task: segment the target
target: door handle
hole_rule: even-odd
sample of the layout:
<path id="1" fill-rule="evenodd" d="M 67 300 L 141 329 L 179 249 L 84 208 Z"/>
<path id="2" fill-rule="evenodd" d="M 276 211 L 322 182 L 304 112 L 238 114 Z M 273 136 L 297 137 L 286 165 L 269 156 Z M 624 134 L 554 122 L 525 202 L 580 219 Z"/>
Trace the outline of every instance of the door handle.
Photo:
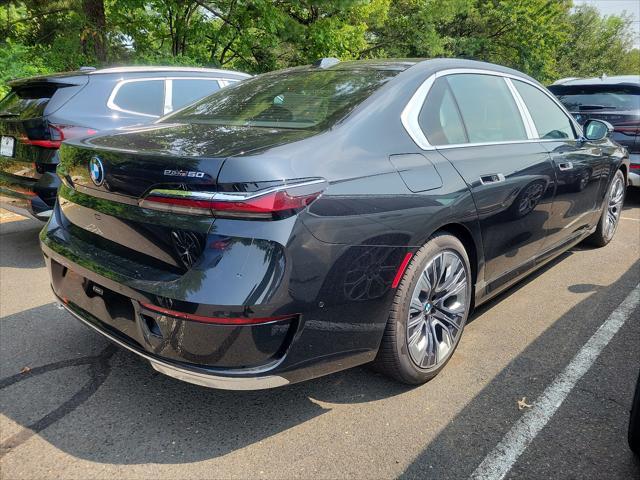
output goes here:
<path id="1" fill-rule="evenodd" d="M 498 173 L 496 174 L 492 174 L 484 175 L 480 177 L 480 181 L 482 185 L 497 183 L 505 181 L 505 177 L 502 173 Z"/>
<path id="2" fill-rule="evenodd" d="M 563 163 L 559 163 L 558 166 L 559 170 L 564 171 L 572 170 L 573 168 L 573 166 L 572 162 L 561 162 Z"/>

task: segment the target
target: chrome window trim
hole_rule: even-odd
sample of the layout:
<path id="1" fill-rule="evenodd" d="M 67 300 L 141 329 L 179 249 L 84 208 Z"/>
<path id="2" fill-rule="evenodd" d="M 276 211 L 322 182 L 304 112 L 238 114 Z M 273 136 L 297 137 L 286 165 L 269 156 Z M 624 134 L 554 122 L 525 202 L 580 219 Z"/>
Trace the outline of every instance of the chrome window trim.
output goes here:
<path id="1" fill-rule="evenodd" d="M 528 109 L 525 104 L 524 100 L 517 90 L 515 86 L 510 78 L 503 77 L 516 103 L 518 109 L 523 120 L 527 133 L 528 139 L 534 139 L 539 138 L 539 134 Z"/>
<path id="2" fill-rule="evenodd" d="M 173 92 L 173 79 L 167 78 L 165 81 L 163 109 L 163 113 L 165 115 L 173 110 L 172 104 Z"/>
<path id="3" fill-rule="evenodd" d="M 525 103 L 510 80 L 518 80 L 533 86 L 542 92 L 554 102 L 562 111 L 574 127 L 576 139 L 582 136 L 582 129 L 572 116 L 568 113 L 566 109 L 553 95 L 541 88 L 535 83 L 520 76 L 504 72 L 472 68 L 456 68 L 438 71 L 427 78 L 418 88 L 406 104 L 400 116 L 401 121 L 405 130 L 416 144 L 424 151 L 430 150 L 465 147 L 523 143 L 545 141 L 550 140 L 538 138 L 538 133 L 531 116 Z M 528 139 L 507 141 L 440 145 L 436 146 L 430 144 L 420 126 L 418 121 L 418 117 L 430 89 L 438 78 L 456 74 L 470 74 L 489 75 L 503 78 L 508 87 L 517 106 L 527 133 Z"/>

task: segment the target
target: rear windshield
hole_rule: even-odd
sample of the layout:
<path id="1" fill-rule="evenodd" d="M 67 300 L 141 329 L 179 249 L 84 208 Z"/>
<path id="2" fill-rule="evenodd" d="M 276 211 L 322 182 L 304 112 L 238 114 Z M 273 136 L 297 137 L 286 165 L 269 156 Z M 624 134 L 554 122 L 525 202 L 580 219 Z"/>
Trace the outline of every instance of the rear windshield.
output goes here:
<path id="1" fill-rule="evenodd" d="M 398 73 L 394 71 L 366 69 L 368 70 L 332 70 L 292 71 L 263 75 L 224 89 L 191 106 L 163 118 L 162 122 L 174 122 L 199 123 L 234 126 L 252 126 L 274 128 L 313 129 L 327 127 L 339 120 L 374 91 Z"/>
<path id="2" fill-rule="evenodd" d="M 590 110 L 640 110 L 640 86 L 626 85 L 586 85 L 584 86 L 551 86 L 550 89 L 566 107 L 569 111 Z"/>
<path id="3" fill-rule="evenodd" d="M 0 116 L 18 116 L 22 118 L 33 118 L 42 116 L 47 105 L 57 88 L 57 87 L 48 83 L 43 85 L 35 85 L 12 89 L 0 102 Z"/>

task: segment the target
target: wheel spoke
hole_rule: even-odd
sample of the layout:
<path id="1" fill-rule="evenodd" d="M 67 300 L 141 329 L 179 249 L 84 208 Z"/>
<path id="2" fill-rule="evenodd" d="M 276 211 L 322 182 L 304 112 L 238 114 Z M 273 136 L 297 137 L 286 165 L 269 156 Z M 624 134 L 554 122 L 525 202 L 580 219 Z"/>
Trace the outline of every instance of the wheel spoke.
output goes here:
<path id="1" fill-rule="evenodd" d="M 450 310 L 443 309 L 439 309 L 434 311 L 432 315 L 439 321 L 451 326 L 457 330 L 461 328 L 457 320 L 461 315 Z"/>

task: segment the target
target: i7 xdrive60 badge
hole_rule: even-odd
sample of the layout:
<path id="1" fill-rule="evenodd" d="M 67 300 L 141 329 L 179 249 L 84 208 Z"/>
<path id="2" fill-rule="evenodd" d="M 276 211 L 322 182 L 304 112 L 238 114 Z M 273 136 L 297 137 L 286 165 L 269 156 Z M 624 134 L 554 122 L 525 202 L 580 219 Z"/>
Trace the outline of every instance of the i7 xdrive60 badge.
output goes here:
<path id="1" fill-rule="evenodd" d="M 104 168 L 101 159 L 97 156 L 93 156 L 90 161 L 89 165 L 90 175 L 93 182 L 96 186 L 101 186 L 104 181 Z"/>

